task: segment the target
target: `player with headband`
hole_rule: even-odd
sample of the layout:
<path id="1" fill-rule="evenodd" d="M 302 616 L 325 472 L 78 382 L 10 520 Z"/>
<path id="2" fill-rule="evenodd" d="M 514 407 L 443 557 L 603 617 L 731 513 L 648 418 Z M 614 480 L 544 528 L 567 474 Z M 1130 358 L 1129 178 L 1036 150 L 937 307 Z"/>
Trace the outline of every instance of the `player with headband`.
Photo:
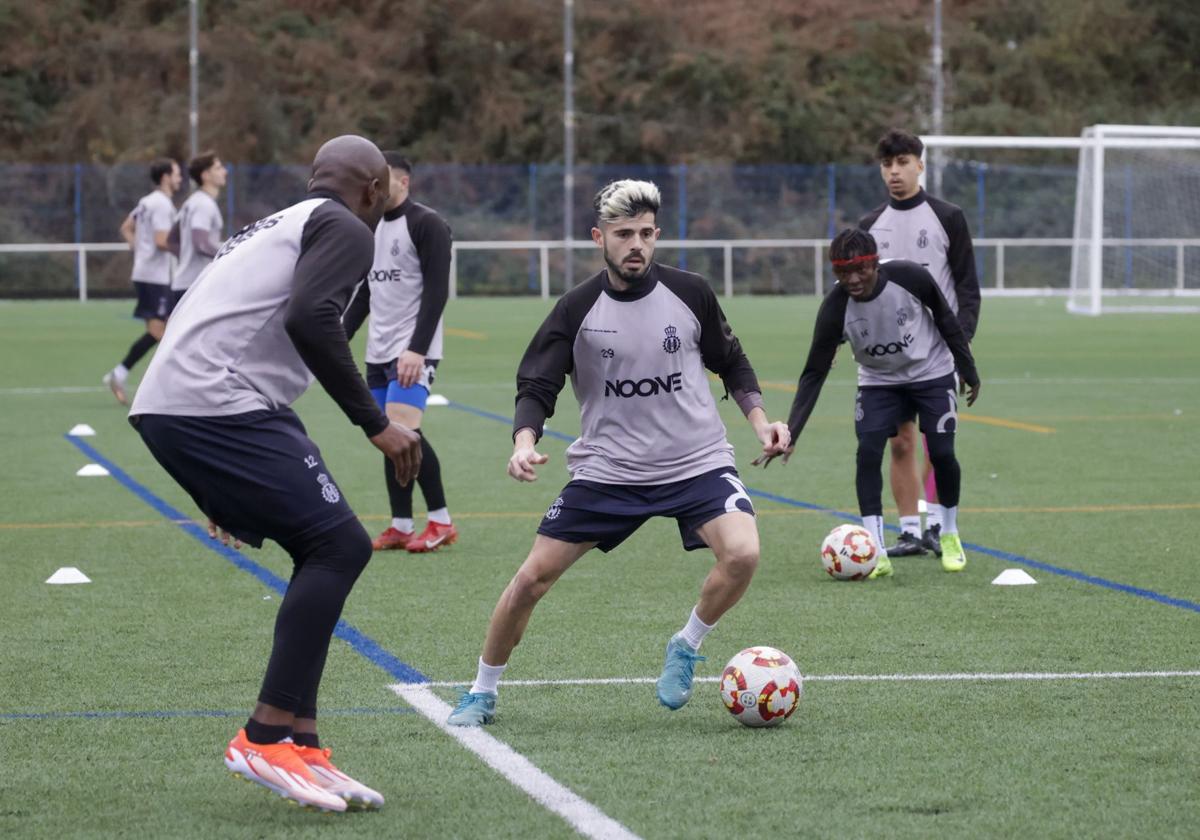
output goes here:
<path id="1" fill-rule="evenodd" d="M 915 414 L 928 441 L 939 495 L 947 512 L 942 533 L 942 566 L 947 571 L 960 571 L 966 564 L 956 521 L 962 474 L 953 448 L 957 419 L 957 369 L 968 406 L 973 405 L 980 391 L 980 382 L 964 330 L 929 272 L 916 263 L 900 260 L 880 262 L 874 237 L 860 229 L 845 229 L 831 242 L 830 257 L 837 283 L 825 297 L 818 312 L 811 345 L 788 420 L 792 444 L 782 458 L 787 461 L 815 405 L 840 343 L 847 341 L 858 364 L 858 388 L 855 407 L 855 427 L 858 440 L 856 486 L 863 526 L 870 532 L 881 554 L 872 577 L 890 576 L 894 570 L 883 546 L 882 461 L 886 444 L 904 418 Z M 753 463 L 766 466 L 775 456 L 762 456 Z"/>

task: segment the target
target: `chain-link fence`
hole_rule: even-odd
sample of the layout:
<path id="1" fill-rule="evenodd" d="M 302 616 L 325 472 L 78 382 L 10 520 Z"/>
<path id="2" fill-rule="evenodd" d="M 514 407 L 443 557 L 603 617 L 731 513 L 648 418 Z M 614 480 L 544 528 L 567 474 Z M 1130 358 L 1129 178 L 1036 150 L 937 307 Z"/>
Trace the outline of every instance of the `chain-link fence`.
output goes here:
<path id="1" fill-rule="evenodd" d="M 591 199 L 597 189 L 614 178 L 631 177 L 655 181 L 663 192 L 663 208 L 658 219 L 665 239 L 788 239 L 829 237 L 887 198 L 877 167 L 853 165 L 734 165 L 716 163 L 667 166 L 577 166 L 573 213 L 575 238 L 588 239 L 592 220 Z M 44 165 L 0 164 L 0 243 L 119 242 L 119 225 L 141 196 L 153 188 L 146 165 Z M 437 209 L 451 223 L 456 240 L 540 240 L 563 238 L 563 166 L 550 164 L 510 165 L 426 164 L 415 169 L 413 198 Z M 941 196 L 963 208 L 975 237 L 1069 237 L 1072 233 L 1076 168 L 1062 165 L 1020 166 L 969 161 L 947 164 L 941 178 Z M 303 198 L 309 174 L 308 166 L 231 165 L 226 189 L 220 197 L 227 233 Z M 459 253 L 457 269 L 460 294 L 526 294 L 538 291 L 538 256 L 531 252 L 472 251 Z M 811 292 L 815 288 L 812 252 L 783 249 L 745 249 L 735 253 L 733 269 L 739 293 Z M 0 254 L 0 297 L 75 296 L 79 284 L 75 254 Z M 88 294 L 97 297 L 130 295 L 131 256 L 125 251 L 87 255 Z M 1020 271 L 1022 285 L 1065 287 L 1069 270 L 1069 248 L 1041 255 Z M 723 273 L 721 249 L 664 252 L 663 258 L 713 278 Z M 598 268 L 591 259 L 575 259 L 575 273 L 580 279 Z M 551 269 L 557 277 L 564 271 L 561 253 L 554 254 Z M 980 253 L 980 268 L 985 284 L 990 260 Z"/>

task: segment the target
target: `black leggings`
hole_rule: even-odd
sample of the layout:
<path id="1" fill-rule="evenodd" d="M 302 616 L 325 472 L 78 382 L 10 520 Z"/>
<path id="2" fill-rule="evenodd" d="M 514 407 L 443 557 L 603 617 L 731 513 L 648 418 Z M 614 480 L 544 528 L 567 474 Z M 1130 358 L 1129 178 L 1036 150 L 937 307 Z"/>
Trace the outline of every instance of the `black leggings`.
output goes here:
<path id="1" fill-rule="evenodd" d="M 276 618 L 273 647 L 258 702 L 296 713 L 297 717 L 316 718 L 317 694 L 331 638 L 347 597 L 372 554 L 371 540 L 359 520 L 349 520 L 314 536 L 282 544 L 294 561 L 294 571 Z"/>
<path id="2" fill-rule="evenodd" d="M 856 486 L 861 516 L 882 516 L 882 489 L 883 485 L 882 466 L 884 451 L 889 435 L 885 432 L 869 432 L 860 434 L 857 453 Z M 930 462 L 933 467 L 939 502 L 943 507 L 956 507 L 959 503 L 961 484 L 961 470 L 954 451 L 954 433 L 931 433 L 925 436 Z"/>

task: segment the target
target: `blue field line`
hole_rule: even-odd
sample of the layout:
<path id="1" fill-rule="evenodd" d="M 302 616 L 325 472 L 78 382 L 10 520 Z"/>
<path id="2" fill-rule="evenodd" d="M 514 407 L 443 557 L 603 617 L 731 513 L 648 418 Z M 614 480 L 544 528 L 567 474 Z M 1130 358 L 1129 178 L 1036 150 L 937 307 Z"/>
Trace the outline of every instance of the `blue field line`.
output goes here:
<path id="1" fill-rule="evenodd" d="M 206 528 L 193 521 L 154 494 L 84 441 L 75 436 L 65 435 L 67 439 L 91 459 L 107 469 L 112 476 L 151 507 L 209 549 L 223 557 L 239 569 L 249 573 L 282 595 L 286 592 L 287 582 L 269 570 L 248 558 L 240 552 L 209 537 Z M 335 636 L 345 641 L 358 653 L 401 683 L 428 683 L 429 678 L 385 649 L 374 640 L 343 620 L 339 620 L 335 630 Z"/>
<path id="2" fill-rule="evenodd" d="M 1017 554 L 972 543 L 963 542 L 965 548 L 1003 560 L 1074 580 L 1147 599 L 1162 604 L 1200 613 L 1200 603 L 1117 582 L 1036 560 Z M 858 515 L 748 487 L 747 491 L 750 495 L 786 505 L 829 514 L 834 517 L 854 522 L 862 520 Z M 450 407 L 482 417 L 511 425 L 513 421 L 508 417 L 451 401 Z M 547 430 L 545 435 L 571 442 L 576 438 Z M 899 528 L 895 525 L 885 525 L 888 530 L 898 532 Z"/>
<path id="3" fill-rule="evenodd" d="M 166 719 L 189 718 L 243 718 L 247 715 L 245 709 L 235 710 L 166 710 L 124 711 L 80 711 L 44 712 L 0 713 L 0 720 L 43 720 L 94 719 Z M 358 707 L 354 708 L 333 709 L 323 708 L 319 711 L 322 717 L 335 716 L 409 714 L 415 713 L 411 707 L 399 707 L 377 708 Z"/>

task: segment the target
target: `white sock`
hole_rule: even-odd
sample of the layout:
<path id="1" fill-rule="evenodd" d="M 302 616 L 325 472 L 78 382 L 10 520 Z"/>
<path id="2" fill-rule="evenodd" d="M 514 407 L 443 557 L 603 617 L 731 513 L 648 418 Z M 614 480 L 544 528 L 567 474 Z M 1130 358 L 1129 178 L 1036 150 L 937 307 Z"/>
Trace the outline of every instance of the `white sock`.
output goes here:
<path id="1" fill-rule="evenodd" d="M 127 378 L 130 370 L 122 364 L 118 364 L 112 371 L 114 378 L 118 380 L 118 382 L 124 382 Z"/>
<path id="2" fill-rule="evenodd" d="M 935 503 L 928 503 L 926 519 L 926 527 L 931 528 L 936 525 L 941 526 L 944 533 L 945 530 L 944 525 L 944 509 L 942 505 Z"/>
<path id="3" fill-rule="evenodd" d="M 429 511 L 427 515 L 428 520 L 435 523 L 443 525 L 447 525 L 451 524 L 451 518 L 447 508 L 444 507 L 439 509 Z"/>
<path id="4" fill-rule="evenodd" d="M 412 533 L 414 529 L 414 520 L 411 518 L 394 518 L 392 520 L 392 527 L 402 533 Z"/>
<path id="5" fill-rule="evenodd" d="M 694 608 L 693 608 L 686 625 L 677 635 L 694 650 L 698 650 L 707 634 L 713 630 L 715 625 L 706 624 L 699 619 Z"/>
<path id="6" fill-rule="evenodd" d="M 957 506 L 952 507 L 944 507 L 940 508 L 943 513 L 943 521 L 941 531 L 942 534 L 957 534 Z"/>
<path id="7" fill-rule="evenodd" d="M 919 514 L 911 516 L 900 516 L 900 528 L 902 533 L 906 533 L 916 537 L 921 537 L 921 516 Z"/>
<path id="8" fill-rule="evenodd" d="M 477 676 L 470 690 L 471 693 L 487 693 L 496 694 L 499 680 L 508 663 L 496 666 L 488 665 L 480 658 L 478 662 Z"/>
<path id="9" fill-rule="evenodd" d="M 870 534 L 876 545 L 877 551 L 881 554 L 885 553 L 885 545 L 883 533 L 883 516 L 863 516 L 862 519 L 863 526 Z"/>

